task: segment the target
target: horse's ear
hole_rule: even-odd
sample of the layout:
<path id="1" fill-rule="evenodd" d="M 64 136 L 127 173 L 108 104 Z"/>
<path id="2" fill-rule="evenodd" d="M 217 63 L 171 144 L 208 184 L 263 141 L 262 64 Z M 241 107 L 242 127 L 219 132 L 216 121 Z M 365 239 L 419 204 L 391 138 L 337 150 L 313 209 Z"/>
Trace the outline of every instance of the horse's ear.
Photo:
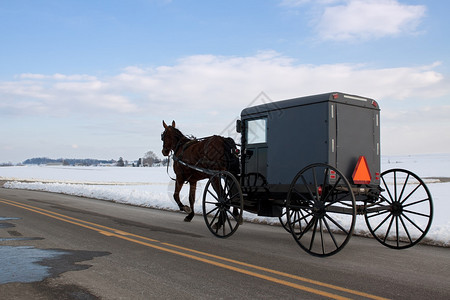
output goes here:
<path id="1" fill-rule="evenodd" d="M 163 119 L 163 126 L 166 130 L 168 126 L 167 125 Z"/>
<path id="2" fill-rule="evenodd" d="M 176 128 L 175 127 L 175 121 L 173 119 L 172 123 L 172 127 Z"/>

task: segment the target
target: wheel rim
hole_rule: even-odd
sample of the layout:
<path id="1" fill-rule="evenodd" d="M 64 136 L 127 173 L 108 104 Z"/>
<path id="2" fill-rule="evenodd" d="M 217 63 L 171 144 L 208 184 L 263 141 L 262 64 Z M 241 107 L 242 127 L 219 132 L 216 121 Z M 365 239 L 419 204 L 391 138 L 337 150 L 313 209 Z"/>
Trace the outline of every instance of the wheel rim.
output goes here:
<path id="1" fill-rule="evenodd" d="M 314 164 L 305 168 L 298 173 L 292 182 L 287 196 L 286 207 L 286 215 L 291 234 L 302 249 L 311 254 L 317 256 L 327 256 L 335 254 L 341 250 L 348 242 L 353 232 L 356 216 L 356 211 L 355 198 L 348 180 L 334 167 L 324 164 Z"/>
<path id="2" fill-rule="evenodd" d="M 370 232 L 379 242 L 388 247 L 396 249 L 404 249 L 412 246 L 423 240 L 431 225 L 433 213 L 432 197 L 425 183 L 416 175 L 408 170 L 398 169 L 393 169 L 382 173 L 380 185 L 383 190 L 380 194 L 378 201 L 372 205 L 369 205 L 366 209 L 365 219 Z"/>
<path id="3" fill-rule="evenodd" d="M 208 228 L 215 236 L 223 238 L 231 236 L 237 229 L 242 222 L 243 204 L 243 197 L 239 183 L 235 177 L 231 173 L 223 171 L 217 173 L 210 178 L 205 187 L 203 195 L 203 217 Z"/>

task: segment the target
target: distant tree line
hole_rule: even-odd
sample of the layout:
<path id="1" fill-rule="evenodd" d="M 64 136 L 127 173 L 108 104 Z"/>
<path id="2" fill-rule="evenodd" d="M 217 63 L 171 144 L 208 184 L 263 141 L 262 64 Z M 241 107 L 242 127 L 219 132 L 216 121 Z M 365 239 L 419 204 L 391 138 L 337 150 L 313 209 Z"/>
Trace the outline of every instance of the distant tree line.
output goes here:
<path id="1" fill-rule="evenodd" d="M 110 160 L 88 159 L 65 159 L 67 158 L 52 159 L 47 157 L 31 158 L 26 160 L 21 164 L 28 165 L 46 165 L 51 164 L 68 165 L 80 165 L 84 166 L 101 165 L 113 165 L 122 167 L 130 165 L 140 167 L 166 166 L 168 161 L 167 158 L 162 160 L 152 151 L 148 151 L 143 157 L 134 162 L 133 161 L 129 162 L 121 157 L 117 160 L 112 159 Z"/>
<path id="2" fill-rule="evenodd" d="M 28 164 L 53 164 L 74 165 L 90 165 L 109 164 L 113 164 L 117 162 L 114 160 L 109 160 L 87 159 L 65 159 L 61 158 L 57 159 L 53 159 L 45 157 L 41 157 L 39 158 L 34 158 L 28 159 L 23 162 L 23 164 L 27 165 Z"/>

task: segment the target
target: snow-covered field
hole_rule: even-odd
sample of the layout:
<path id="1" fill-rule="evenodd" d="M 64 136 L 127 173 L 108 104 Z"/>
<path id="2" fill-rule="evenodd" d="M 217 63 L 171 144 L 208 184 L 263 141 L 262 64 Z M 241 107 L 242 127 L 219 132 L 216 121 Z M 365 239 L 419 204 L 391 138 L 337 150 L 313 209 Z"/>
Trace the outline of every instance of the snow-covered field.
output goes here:
<path id="1" fill-rule="evenodd" d="M 179 210 L 172 198 L 174 184 L 166 173 L 166 168 L 81 167 L 49 166 L 15 166 L 15 167 L 0 167 L 0 180 L 8 181 L 4 186 L 5 188 L 39 190 L 94 198 L 160 209 Z M 439 155 L 388 156 L 382 157 L 382 170 L 401 168 L 409 170 L 417 174 L 425 181 L 433 196 L 434 214 L 432 226 L 425 239 L 427 243 L 446 247 L 450 247 L 450 202 L 447 198 L 450 191 L 450 154 L 441 154 Z M 244 220 L 272 224 L 279 224 L 278 218 L 267 218 L 244 212 Z M 204 186 L 207 182 L 203 181 L 198 184 L 195 213 L 201 214 L 201 199 Z M 368 231 L 363 216 L 359 216 L 356 223 L 355 232 L 365 235 Z M 184 187 L 181 194 L 183 204 L 188 204 L 188 188 Z M 169 173 L 174 176 L 173 172 L 170 168 Z"/>

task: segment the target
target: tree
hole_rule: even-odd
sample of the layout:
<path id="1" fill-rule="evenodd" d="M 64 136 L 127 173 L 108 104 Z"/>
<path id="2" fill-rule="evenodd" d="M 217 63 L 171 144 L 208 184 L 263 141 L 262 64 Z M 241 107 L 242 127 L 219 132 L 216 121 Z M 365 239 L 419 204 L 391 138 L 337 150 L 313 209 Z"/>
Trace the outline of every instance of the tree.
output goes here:
<path id="1" fill-rule="evenodd" d="M 160 161 L 160 160 L 157 156 L 153 151 L 148 151 L 144 156 L 143 161 L 143 165 L 146 166 L 153 166 L 153 164 L 161 162 Z"/>
<path id="2" fill-rule="evenodd" d="M 124 161 L 122 157 L 120 157 L 116 165 L 120 167 L 124 167 L 125 165 Z"/>

